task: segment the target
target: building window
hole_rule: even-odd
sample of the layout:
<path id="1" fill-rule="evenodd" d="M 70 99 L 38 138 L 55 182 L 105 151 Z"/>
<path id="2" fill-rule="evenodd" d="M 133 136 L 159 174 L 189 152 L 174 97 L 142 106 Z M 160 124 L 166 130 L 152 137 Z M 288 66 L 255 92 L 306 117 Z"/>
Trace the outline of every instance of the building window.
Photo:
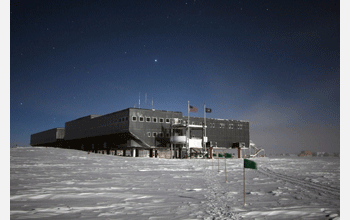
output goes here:
<path id="1" fill-rule="evenodd" d="M 215 123 L 211 123 L 211 127 L 214 128 L 215 128 Z"/>
<path id="2" fill-rule="evenodd" d="M 233 124 L 229 124 L 229 129 L 233 129 Z"/>
<path id="3" fill-rule="evenodd" d="M 168 118 L 166 118 L 166 123 L 170 123 L 170 119 Z"/>
<path id="4" fill-rule="evenodd" d="M 200 121 L 199 125 L 203 125 L 202 121 L 201 123 Z"/>
<path id="5" fill-rule="evenodd" d="M 155 117 L 151 118 L 153 119 L 153 123 L 157 123 L 157 118 Z"/>
<path id="6" fill-rule="evenodd" d="M 242 130 L 243 126 L 242 124 L 238 124 L 238 129 L 241 130 Z"/>
<path id="7" fill-rule="evenodd" d="M 125 121 L 128 121 L 128 117 L 125 117 Z"/>
<path id="8" fill-rule="evenodd" d="M 157 136 L 157 132 L 153 132 L 153 137 L 156 137 Z"/>
<path id="9" fill-rule="evenodd" d="M 137 121 L 137 117 L 135 116 L 133 116 L 132 119 L 132 121 Z"/>
<path id="10" fill-rule="evenodd" d="M 122 120 L 124 123 L 125 118 L 123 116 Z"/>
<path id="11" fill-rule="evenodd" d="M 150 117 L 146 117 L 146 122 L 151 122 L 151 118 Z"/>
<path id="12" fill-rule="evenodd" d="M 151 132 L 147 132 L 147 136 L 150 137 L 151 137 Z"/>
<path id="13" fill-rule="evenodd" d="M 160 132 L 159 135 L 162 139 L 164 136 L 163 132 Z"/>
<path id="14" fill-rule="evenodd" d="M 162 123 L 164 123 L 164 118 L 159 118 L 159 122 Z"/>
<path id="15" fill-rule="evenodd" d="M 170 134 L 168 133 L 166 133 L 166 137 L 170 137 Z"/>
<path id="16" fill-rule="evenodd" d="M 140 122 L 144 122 L 144 117 L 140 116 L 139 119 Z"/>
<path id="17" fill-rule="evenodd" d="M 121 122 L 121 118 L 120 117 L 118 121 Z"/>
<path id="18" fill-rule="evenodd" d="M 220 128 L 225 128 L 225 124 L 224 123 L 220 123 Z"/>
<path id="19" fill-rule="evenodd" d="M 195 122 L 192 122 L 192 125 L 195 125 Z"/>

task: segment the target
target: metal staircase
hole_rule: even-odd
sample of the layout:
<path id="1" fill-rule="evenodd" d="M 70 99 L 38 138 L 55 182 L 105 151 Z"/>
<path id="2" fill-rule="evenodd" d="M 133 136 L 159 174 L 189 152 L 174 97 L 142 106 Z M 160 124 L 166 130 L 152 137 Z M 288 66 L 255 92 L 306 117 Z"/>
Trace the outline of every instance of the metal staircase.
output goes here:
<path id="1" fill-rule="evenodd" d="M 249 157 L 252 158 L 256 157 L 260 154 L 258 153 L 264 152 L 264 155 L 265 157 L 265 153 L 264 149 L 261 149 L 257 147 L 256 146 L 250 139 L 249 152 Z"/>

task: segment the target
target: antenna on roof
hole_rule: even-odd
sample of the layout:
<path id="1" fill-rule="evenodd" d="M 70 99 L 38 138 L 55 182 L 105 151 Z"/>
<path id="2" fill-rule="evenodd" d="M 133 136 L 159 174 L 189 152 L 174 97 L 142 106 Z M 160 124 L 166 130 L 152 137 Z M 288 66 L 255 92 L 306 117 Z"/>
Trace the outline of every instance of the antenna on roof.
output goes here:
<path id="1" fill-rule="evenodd" d="M 139 109 L 140 107 L 140 91 L 139 93 Z"/>
<path id="2" fill-rule="evenodd" d="M 153 108 L 153 96 L 152 98 L 152 110 Z"/>
<path id="3" fill-rule="evenodd" d="M 145 106 L 147 105 L 147 93 L 145 93 Z M 146 108 L 147 107 L 145 107 L 145 108 Z"/>

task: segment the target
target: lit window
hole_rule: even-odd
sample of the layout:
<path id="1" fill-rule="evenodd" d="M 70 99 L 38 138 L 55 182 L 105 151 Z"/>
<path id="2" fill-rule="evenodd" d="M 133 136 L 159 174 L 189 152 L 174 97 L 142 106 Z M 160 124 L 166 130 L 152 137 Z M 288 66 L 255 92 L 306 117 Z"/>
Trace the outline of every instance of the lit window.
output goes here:
<path id="1" fill-rule="evenodd" d="M 146 117 L 146 122 L 151 122 L 151 118 L 150 117 Z"/>
<path id="2" fill-rule="evenodd" d="M 166 123 L 170 123 L 170 119 L 168 118 L 166 118 Z"/>
<path id="3" fill-rule="evenodd" d="M 153 119 L 153 123 L 157 123 L 157 118 L 155 117 L 151 118 Z"/>
<path id="4" fill-rule="evenodd" d="M 164 123 L 164 118 L 159 118 L 159 122 L 162 123 Z"/>
<path id="5" fill-rule="evenodd" d="M 132 121 L 137 121 L 137 117 L 135 116 L 133 116 L 132 119 Z"/>
<path id="6" fill-rule="evenodd" d="M 140 122 L 144 122 L 144 118 L 140 116 L 139 119 Z"/>
<path id="7" fill-rule="evenodd" d="M 157 132 L 153 132 L 153 137 L 156 137 L 157 136 Z"/>

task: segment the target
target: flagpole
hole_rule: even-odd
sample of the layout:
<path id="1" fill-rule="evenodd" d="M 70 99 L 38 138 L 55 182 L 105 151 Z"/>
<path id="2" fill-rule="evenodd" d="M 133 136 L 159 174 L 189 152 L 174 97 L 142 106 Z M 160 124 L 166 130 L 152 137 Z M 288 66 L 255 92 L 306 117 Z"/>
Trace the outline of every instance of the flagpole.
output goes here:
<path id="1" fill-rule="evenodd" d="M 188 126 L 189 124 L 189 116 L 190 112 L 189 107 L 189 100 L 188 103 Z"/>
<path id="2" fill-rule="evenodd" d="M 204 120 L 205 128 L 204 127 L 205 134 L 205 138 L 206 136 L 206 107 L 204 102 L 204 108 L 205 116 Z"/>
<path id="3" fill-rule="evenodd" d="M 206 142 L 204 142 L 204 138 L 206 137 L 206 106 L 204 102 L 204 130 L 203 145 L 205 153 L 206 151 Z"/>
<path id="4" fill-rule="evenodd" d="M 187 129 L 187 135 L 186 133 L 187 139 L 186 143 L 187 147 L 187 152 L 189 159 L 191 158 L 189 146 L 189 142 L 190 130 L 189 126 L 190 122 L 189 121 L 190 107 L 189 103 L 190 103 L 188 100 L 188 114 Z"/>

